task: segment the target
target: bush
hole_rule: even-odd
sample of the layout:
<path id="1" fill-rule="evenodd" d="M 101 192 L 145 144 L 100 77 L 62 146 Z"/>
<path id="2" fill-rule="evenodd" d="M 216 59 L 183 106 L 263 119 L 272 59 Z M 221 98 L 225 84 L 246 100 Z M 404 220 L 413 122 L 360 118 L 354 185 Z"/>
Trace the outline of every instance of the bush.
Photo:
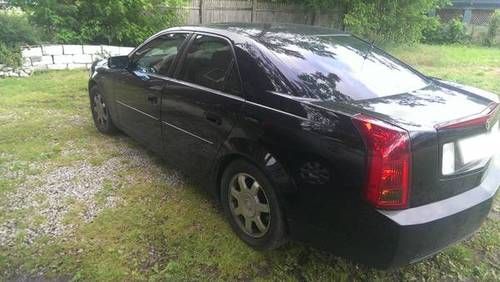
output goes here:
<path id="1" fill-rule="evenodd" d="M 21 52 L 19 47 L 9 47 L 5 44 L 1 42 L 0 43 L 0 64 L 15 68 L 21 66 L 22 60 Z"/>
<path id="2" fill-rule="evenodd" d="M 19 67 L 22 62 L 22 58 L 20 50 L 20 46 L 23 45 L 37 44 L 40 39 L 40 32 L 31 26 L 25 14 L 18 11 L 6 10 L 8 11 L 0 11 L 0 63 L 12 67 Z"/>
<path id="3" fill-rule="evenodd" d="M 368 1 L 357 0 L 353 1 L 346 1 L 351 5 L 344 17 L 344 22 L 347 28 L 354 33 L 379 42 L 410 43 L 415 43 L 420 41 L 423 36 L 422 31 L 435 24 L 435 19 L 427 14 L 430 10 L 441 6 L 446 5 L 446 1 L 438 0 L 397 1 L 387 0 L 378 0 Z"/>
<path id="4" fill-rule="evenodd" d="M 454 19 L 446 23 L 442 23 L 438 21 L 433 25 L 428 27 L 423 33 L 423 42 L 427 43 L 436 44 L 466 43 L 470 41 L 470 37 L 467 35 L 466 26 L 460 19 Z"/>
<path id="5" fill-rule="evenodd" d="M 449 0 L 372 0 L 368 1 L 364 0 L 282 0 L 280 1 L 292 2 L 300 4 L 311 10 L 320 10 L 332 8 L 336 9 L 340 9 L 343 16 L 342 23 L 344 28 L 353 33 L 361 36 L 370 40 L 374 40 L 380 43 L 412 43 L 419 42 L 423 36 L 422 31 L 435 24 L 436 19 L 429 15 L 429 11 L 443 7 L 449 4 Z"/>
<path id="6" fill-rule="evenodd" d="M 484 38 L 483 43 L 488 46 L 491 46 L 495 44 L 497 34 L 500 24 L 500 11 L 496 11 L 492 16 L 489 22 L 488 29 L 486 33 Z"/>
<path id="7" fill-rule="evenodd" d="M 90 1 L 68 0 L 11 0 L 10 3 L 18 6 L 30 13 L 30 21 L 41 28 L 52 37 L 52 43 L 101 44 L 136 45 L 161 29 L 178 24 L 181 18 L 176 7 L 181 6 L 184 0 L 96 0 Z"/>

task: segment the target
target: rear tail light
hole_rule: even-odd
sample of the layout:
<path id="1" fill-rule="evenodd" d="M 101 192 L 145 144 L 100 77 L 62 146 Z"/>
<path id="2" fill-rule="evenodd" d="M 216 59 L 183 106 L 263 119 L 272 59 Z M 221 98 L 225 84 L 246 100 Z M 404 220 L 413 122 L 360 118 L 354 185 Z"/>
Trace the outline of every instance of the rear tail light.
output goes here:
<path id="1" fill-rule="evenodd" d="M 408 199 L 410 184 L 411 158 L 410 143 L 409 134 L 404 130 L 400 128 L 362 114 L 354 115 L 352 120 L 363 138 L 367 151 L 367 179 L 363 191 L 363 195 L 366 200 L 377 208 L 386 209 L 402 209 L 408 207 Z"/>
<path id="2" fill-rule="evenodd" d="M 454 129 L 470 127 L 481 126 L 485 126 L 487 127 L 493 125 L 488 123 L 493 121 L 497 113 L 499 104 L 495 103 L 492 103 L 483 111 L 479 113 L 455 120 L 439 124 L 434 127 L 439 130 L 448 129 Z"/>

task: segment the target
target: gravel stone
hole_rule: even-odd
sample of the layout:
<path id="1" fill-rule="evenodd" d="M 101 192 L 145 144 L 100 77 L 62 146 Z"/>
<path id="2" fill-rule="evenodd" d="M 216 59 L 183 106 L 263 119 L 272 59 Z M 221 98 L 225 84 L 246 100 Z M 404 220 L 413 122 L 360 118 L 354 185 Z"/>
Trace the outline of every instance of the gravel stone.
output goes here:
<path id="1" fill-rule="evenodd" d="M 43 173 L 36 175 L 27 176 L 26 180 L 7 196 L 2 208 L 3 213 L 7 215 L 0 224 L 0 247 L 13 247 L 19 237 L 23 239 L 22 243 L 29 245 L 41 236 L 47 236 L 49 240 L 61 236 L 68 236 L 74 231 L 75 225 L 65 222 L 65 218 L 72 209 L 71 203 L 77 203 L 83 206 L 83 212 L 79 215 L 85 223 L 91 222 L 103 209 L 115 207 L 120 202 L 120 198 L 113 192 L 105 198 L 104 204 L 97 204 L 96 197 L 105 185 L 111 184 L 113 191 L 127 185 L 118 185 L 125 180 L 118 177 L 118 172 L 130 168 L 138 169 L 145 172 L 146 180 L 161 181 L 171 187 L 182 185 L 183 181 L 179 173 L 172 171 L 167 171 L 150 158 L 145 150 L 130 148 L 124 145 L 119 145 L 117 149 L 119 153 L 117 157 L 110 158 L 99 165 L 93 165 L 87 160 L 79 161 L 70 166 L 60 167 L 50 170 L 42 168 Z M 5 171 L 0 171 L 1 175 L 14 178 L 18 176 L 15 171 L 9 171 L 9 165 L 2 166 Z M 33 169 L 40 169 L 38 165 L 33 165 Z M 126 183 L 134 180 L 125 178 Z M 33 220 L 39 218 L 43 220 Z"/>

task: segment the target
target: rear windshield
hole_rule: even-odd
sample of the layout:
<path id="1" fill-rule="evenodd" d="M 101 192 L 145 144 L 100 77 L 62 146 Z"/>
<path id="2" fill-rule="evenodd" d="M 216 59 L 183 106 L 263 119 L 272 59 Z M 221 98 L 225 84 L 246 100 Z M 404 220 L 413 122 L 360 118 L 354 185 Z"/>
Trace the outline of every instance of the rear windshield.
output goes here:
<path id="1" fill-rule="evenodd" d="M 423 88 L 428 84 L 424 77 L 415 72 L 382 51 L 355 37 L 346 35 L 307 36 L 283 33 L 279 36 L 268 38 L 262 43 L 277 56 L 282 65 L 279 67 L 283 73 L 298 90 L 296 94 L 303 98 L 308 98 L 324 100 L 358 100 L 374 98 L 404 93 Z"/>

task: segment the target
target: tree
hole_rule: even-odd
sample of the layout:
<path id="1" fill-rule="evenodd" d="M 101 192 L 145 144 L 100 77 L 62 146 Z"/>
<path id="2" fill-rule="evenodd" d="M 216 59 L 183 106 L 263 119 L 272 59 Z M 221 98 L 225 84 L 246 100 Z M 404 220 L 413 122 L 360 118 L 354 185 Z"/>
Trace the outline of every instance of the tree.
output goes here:
<path id="1" fill-rule="evenodd" d="M 385 42 L 410 43 L 419 41 L 422 37 L 422 31 L 430 25 L 435 25 L 437 18 L 428 15 L 430 11 L 448 4 L 449 0 L 341 0 L 337 1 L 331 0 L 287 0 L 290 2 L 295 2 L 315 10 L 336 8 L 341 9 L 343 16 L 342 22 L 344 29 L 368 39 Z"/>
<path id="2" fill-rule="evenodd" d="M 160 29 L 175 25 L 182 20 L 176 9 L 184 1 L 180 0 L 94 0 L 90 1 L 72 0 L 10 0 L 11 4 L 19 6 L 29 13 L 30 21 L 44 30 L 54 41 L 62 43 L 85 43 L 108 44 L 136 45 Z"/>

